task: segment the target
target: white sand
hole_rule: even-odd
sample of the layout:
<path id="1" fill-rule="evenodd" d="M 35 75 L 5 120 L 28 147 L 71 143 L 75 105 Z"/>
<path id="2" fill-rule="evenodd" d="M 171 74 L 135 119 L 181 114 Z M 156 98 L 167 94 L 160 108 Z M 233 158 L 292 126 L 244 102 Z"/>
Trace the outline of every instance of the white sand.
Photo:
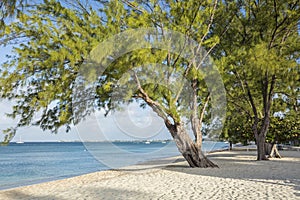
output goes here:
<path id="1" fill-rule="evenodd" d="M 119 170 L 99 172 L 71 178 L 13 189 L 0 191 L 0 200 L 19 199 L 25 200 L 42 199 L 58 199 L 62 200 L 75 199 L 196 199 L 198 200 L 205 199 L 282 199 L 293 200 L 300 199 L 300 152 L 294 151 L 280 152 L 285 157 L 281 159 L 272 159 L 269 161 L 255 161 L 255 152 L 251 151 L 249 152 L 236 151 L 232 152 L 220 152 L 211 154 L 210 158 L 219 165 L 220 169 L 209 169 L 189 168 L 184 160 L 180 157 L 151 162 L 124 168 Z"/>

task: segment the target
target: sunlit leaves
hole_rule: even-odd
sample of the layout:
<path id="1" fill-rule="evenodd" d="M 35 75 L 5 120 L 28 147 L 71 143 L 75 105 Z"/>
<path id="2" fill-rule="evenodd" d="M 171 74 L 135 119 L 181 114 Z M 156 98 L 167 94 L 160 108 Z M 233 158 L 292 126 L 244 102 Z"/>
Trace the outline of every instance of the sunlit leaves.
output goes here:
<path id="1" fill-rule="evenodd" d="M 115 47 L 108 46 L 93 49 L 102 41 L 125 30 L 143 27 L 153 27 L 162 39 L 167 38 L 166 33 L 167 29 L 183 34 L 199 43 L 199 49 L 203 48 L 209 51 L 221 42 L 221 36 L 230 21 L 223 21 L 229 14 L 222 9 L 227 9 L 224 2 L 211 0 L 199 1 L 135 1 L 125 2 L 115 0 L 103 3 L 99 6 L 88 8 L 84 11 L 66 7 L 58 1 L 52 0 L 45 1 L 19 14 L 17 20 L 4 30 L 5 34 L 1 32 L 1 41 L 4 45 L 13 44 L 16 56 L 4 65 L 0 80 L 2 97 L 17 100 L 13 112 L 13 117 L 21 117 L 17 126 L 32 124 L 39 126 L 44 130 L 48 129 L 55 132 L 62 126 L 77 123 L 91 112 L 96 100 L 97 108 L 112 110 L 117 108 L 120 103 L 138 98 L 150 98 L 156 105 L 160 105 L 163 112 L 175 122 L 190 118 L 190 101 L 184 95 L 188 96 L 192 82 L 199 88 L 195 90 L 197 111 L 202 109 L 203 103 L 209 92 L 205 83 L 205 72 L 198 69 L 206 66 L 194 66 L 191 60 L 184 59 L 179 55 L 171 52 L 177 41 L 165 46 L 165 50 L 154 49 L 146 45 L 142 48 L 122 55 L 114 54 L 113 49 L 121 50 L 132 46 L 139 42 L 134 40 L 123 43 L 127 39 L 119 38 L 120 42 L 114 40 Z M 85 71 L 86 67 L 91 66 L 95 63 L 89 63 L 89 57 L 97 58 L 104 60 L 103 65 L 110 64 L 104 69 L 100 67 Z M 140 87 L 147 94 L 142 94 L 137 89 L 137 83 L 136 76 L 144 81 Z M 101 58 L 103 51 L 112 56 L 108 58 Z M 86 85 L 77 84 L 85 78 L 89 81 Z M 90 101 L 85 101 L 84 97 L 92 97 Z M 32 116 L 37 113 L 41 114 L 36 119 Z M 95 91 L 91 91 L 92 86 L 96 87 Z M 94 55 L 89 54 L 94 49 Z M 216 15 L 218 20 L 213 19 Z M 180 76 L 186 72 L 184 77 Z M 73 105 L 82 105 L 77 107 Z"/>
<path id="2" fill-rule="evenodd" d="M 1 38 L 3 44 L 14 44 L 15 57 L 2 66 L 1 79 L 1 97 L 15 99 L 17 103 L 13 109 L 12 117 L 20 116 L 20 120 L 17 126 L 24 126 L 32 123 L 40 126 L 44 129 L 49 129 L 55 133 L 60 126 L 68 125 L 72 123 L 72 112 L 71 108 L 72 98 L 72 87 L 77 76 L 78 70 L 85 57 L 89 54 L 90 49 L 97 44 L 103 35 L 99 16 L 92 12 L 90 17 L 84 13 L 79 13 L 74 10 L 65 8 L 58 2 L 53 1 L 45 1 L 45 4 L 40 4 L 24 13 L 20 13 L 15 23 L 5 27 L 5 34 Z M 43 113 L 38 121 L 33 121 L 33 113 Z M 24 38 L 21 41 L 17 38 Z"/>
<path id="3" fill-rule="evenodd" d="M 255 117 L 258 121 L 258 126 L 259 132 L 264 119 L 271 117 L 271 122 L 272 132 L 269 133 L 274 135 L 274 129 L 276 120 L 272 120 L 276 112 L 285 112 L 287 107 L 286 100 L 280 93 L 284 93 L 290 97 L 293 96 L 293 99 L 300 99 L 294 93 L 300 86 L 296 78 L 299 73 L 299 63 L 297 64 L 299 57 L 299 32 L 297 27 L 300 17 L 299 6 L 299 2 L 291 1 L 248 1 L 242 3 L 234 18 L 232 26 L 228 30 L 225 37 L 221 41 L 223 48 L 219 51 L 220 60 L 216 62 L 224 72 L 223 76 L 231 109 L 243 113 L 234 115 L 238 120 L 247 122 L 246 118 L 249 119 L 248 123 L 253 125 Z M 251 103 L 250 95 L 254 102 Z M 299 121 L 295 117 L 293 121 Z M 290 108 L 288 112 L 293 112 Z M 273 78 L 274 84 L 271 83 Z M 247 126 L 245 123 L 245 131 Z M 281 130 L 280 126 L 276 126 Z"/>

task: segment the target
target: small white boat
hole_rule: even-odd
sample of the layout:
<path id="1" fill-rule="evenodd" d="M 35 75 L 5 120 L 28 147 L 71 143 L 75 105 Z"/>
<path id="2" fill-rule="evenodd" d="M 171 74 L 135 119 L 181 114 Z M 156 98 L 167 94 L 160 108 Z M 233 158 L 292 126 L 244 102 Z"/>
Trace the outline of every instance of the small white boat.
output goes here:
<path id="1" fill-rule="evenodd" d="M 145 144 L 150 144 L 150 141 L 146 141 Z"/>
<path id="2" fill-rule="evenodd" d="M 25 142 L 23 141 L 22 140 L 20 135 L 19 139 L 20 140 L 15 143 L 19 144 L 23 144 Z"/>
<path id="3" fill-rule="evenodd" d="M 167 141 L 162 141 L 163 144 L 167 143 L 165 142 Z"/>

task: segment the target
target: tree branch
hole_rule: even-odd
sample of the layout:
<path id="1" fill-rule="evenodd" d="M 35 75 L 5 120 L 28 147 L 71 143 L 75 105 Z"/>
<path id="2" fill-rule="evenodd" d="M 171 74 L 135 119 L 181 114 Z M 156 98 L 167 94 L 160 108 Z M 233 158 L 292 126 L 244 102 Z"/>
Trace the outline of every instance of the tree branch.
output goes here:
<path id="1" fill-rule="evenodd" d="M 201 47 L 203 42 L 205 38 L 208 34 L 212 25 L 213 21 L 214 21 L 214 17 L 217 5 L 218 0 L 215 0 L 214 3 L 213 9 L 212 13 L 210 17 L 210 21 L 208 25 L 206 33 L 205 33 L 201 39 L 199 46 L 200 47 Z M 198 49 L 197 53 L 199 51 Z"/>
<path id="2" fill-rule="evenodd" d="M 204 104 L 201 110 L 200 114 L 200 118 L 199 119 L 200 123 L 202 123 L 204 116 L 206 108 L 207 108 L 210 97 L 210 93 L 209 92 L 205 99 Z"/>
<path id="3" fill-rule="evenodd" d="M 139 79 L 136 73 L 136 72 L 133 71 L 136 83 L 137 83 L 137 86 L 140 93 L 138 96 L 139 97 L 143 99 L 153 110 L 155 112 L 162 118 L 165 122 L 166 123 L 171 125 L 172 124 L 165 113 L 169 114 L 170 116 L 170 113 L 165 110 L 160 104 L 155 101 L 152 100 L 147 93 L 142 87 L 140 83 Z M 174 122 L 176 121 L 173 118 Z M 170 117 L 172 117 L 171 115 Z"/>

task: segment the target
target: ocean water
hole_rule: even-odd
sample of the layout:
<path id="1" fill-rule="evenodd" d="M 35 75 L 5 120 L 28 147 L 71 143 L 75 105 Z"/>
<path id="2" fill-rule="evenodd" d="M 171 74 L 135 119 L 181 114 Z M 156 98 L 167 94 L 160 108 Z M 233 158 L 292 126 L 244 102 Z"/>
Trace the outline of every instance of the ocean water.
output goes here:
<path id="1" fill-rule="evenodd" d="M 65 178 L 93 172 L 131 165 L 150 160 L 179 155 L 179 153 L 174 142 L 170 141 L 165 143 L 159 142 L 151 142 L 149 145 L 144 142 L 93 142 L 89 143 L 73 142 L 29 142 L 21 144 L 12 143 L 7 146 L 0 146 L 0 190 L 53 180 Z M 228 148 L 228 145 L 222 142 L 213 142 L 205 141 L 203 144 L 203 151 L 209 151 Z"/>

